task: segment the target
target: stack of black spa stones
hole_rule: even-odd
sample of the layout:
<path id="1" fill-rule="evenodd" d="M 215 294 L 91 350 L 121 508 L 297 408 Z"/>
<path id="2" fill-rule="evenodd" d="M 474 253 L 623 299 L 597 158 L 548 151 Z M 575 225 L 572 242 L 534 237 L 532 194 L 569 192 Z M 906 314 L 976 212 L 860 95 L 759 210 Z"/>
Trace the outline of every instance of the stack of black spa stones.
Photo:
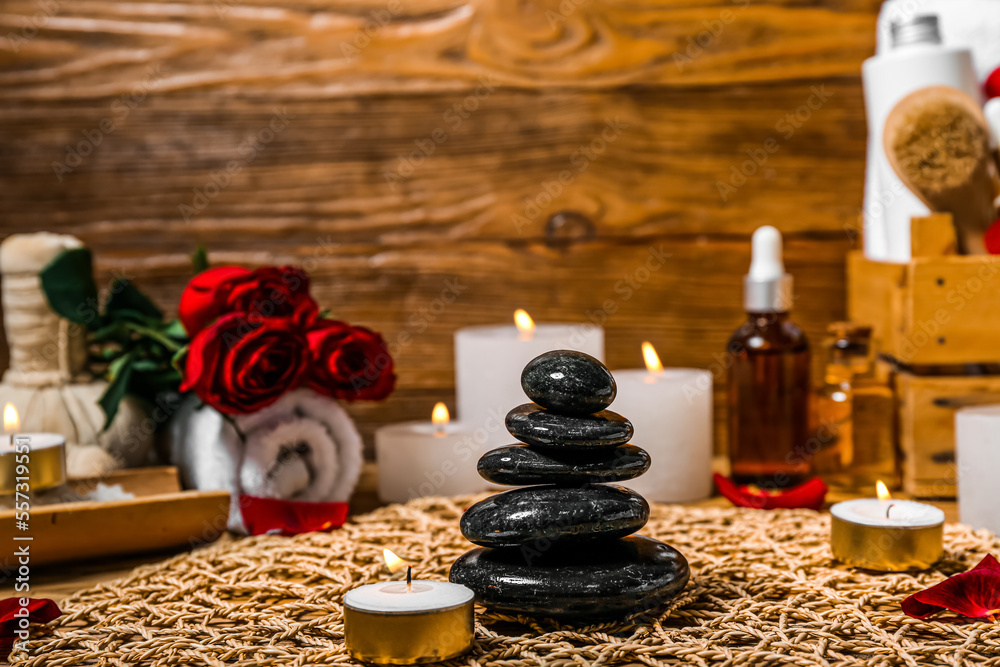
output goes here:
<path id="1" fill-rule="evenodd" d="M 479 474 L 493 483 L 522 487 L 494 495 L 470 507 L 461 518 L 462 534 L 480 547 L 463 555 L 452 565 L 450 580 L 471 587 L 481 604 L 501 612 L 575 620 L 603 620 L 623 617 L 652 607 L 675 596 L 686 584 L 690 573 L 685 558 L 670 546 L 634 533 L 643 527 L 649 518 L 649 504 L 638 494 L 614 483 L 636 478 L 647 470 L 651 460 L 644 450 L 628 442 L 634 432 L 629 420 L 608 410 L 617 393 L 612 373 L 599 361 L 583 353 L 562 350 L 545 353 L 528 363 L 521 375 L 522 388 L 533 402 L 514 408 L 506 417 L 507 430 L 521 443 L 489 451 L 478 462 Z"/>

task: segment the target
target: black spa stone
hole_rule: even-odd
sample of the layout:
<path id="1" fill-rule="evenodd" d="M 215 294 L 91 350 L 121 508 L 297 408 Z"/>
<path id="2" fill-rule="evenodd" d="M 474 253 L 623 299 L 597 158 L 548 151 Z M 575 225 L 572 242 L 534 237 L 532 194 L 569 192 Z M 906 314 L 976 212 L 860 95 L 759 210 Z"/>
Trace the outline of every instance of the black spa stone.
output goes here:
<path id="1" fill-rule="evenodd" d="M 616 385 L 612 374 L 600 361 L 584 353 L 566 350 L 557 350 L 540 355 L 528 363 L 522 371 L 521 380 L 522 388 L 531 400 L 541 406 L 558 413 L 578 415 L 586 415 L 598 412 L 610 406 L 616 395 Z"/>
<path id="2" fill-rule="evenodd" d="M 647 471 L 650 465 L 650 457 L 646 451 L 634 445 L 628 444 L 608 449 L 600 449 L 592 453 L 544 451 L 519 444 L 493 449 L 481 457 L 478 463 L 478 472 L 485 479 L 496 484 L 515 485 L 548 484 L 575 485 L 591 482 L 619 482 L 635 478 Z"/>
<path id="3" fill-rule="evenodd" d="M 452 566 L 449 579 L 453 582 L 462 584 L 473 590 L 479 603 L 498 611 L 579 621 L 614 619 L 665 605 L 685 587 L 690 575 L 686 559 L 672 547 L 644 536 L 631 536 L 618 540 L 599 541 L 585 547 L 555 546 L 545 552 L 528 548 L 474 549 L 461 556 Z"/>
<path id="4" fill-rule="evenodd" d="M 461 517 L 460 528 L 466 539 L 480 546 L 494 547 L 527 545 L 537 548 L 549 548 L 554 543 L 580 543 L 592 541 L 598 538 L 619 538 L 636 532 L 648 521 L 649 505 L 641 496 L 624 487 L 590 484 L 580 487 L 534 486 L 515 489 L 491 496 L 471 506 Z"/>
<path id="5" fill-rule="evenodd" d="M 592 450 L 596 448 L 613 447 L 627 443 L 633 434 L 633 425 L 623 416 L 608 410 L 585 416 L 562 415 L 544 409 L 533 403 L 528 403 L 515 408 L 508 413 L 505 421 L 507 429 L 516 439 L 529 445 L 549 449 L 563 449 Z"/>

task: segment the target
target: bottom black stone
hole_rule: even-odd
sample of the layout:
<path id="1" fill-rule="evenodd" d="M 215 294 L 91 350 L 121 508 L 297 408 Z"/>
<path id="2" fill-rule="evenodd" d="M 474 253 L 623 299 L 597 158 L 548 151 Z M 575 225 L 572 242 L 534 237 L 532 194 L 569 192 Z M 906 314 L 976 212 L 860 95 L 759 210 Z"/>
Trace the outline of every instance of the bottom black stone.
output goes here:
<path id="1" fill-rule="evenodd" d="M 477 602 L 498 611 L 573 620 L 603 620 L 623 617 L 666 603 L 685 587 L 689 578 L 689 567 L 683 555 L 664 543 L 642 536 L 635 535 L 620 539 L 599 541 L 585 547 L 562 548 L 554 546 L 542 554 L 530 547 L 480 548 L 468 552 L 453 563 L 449 580 L 466 586 L 475 591 Z"/>

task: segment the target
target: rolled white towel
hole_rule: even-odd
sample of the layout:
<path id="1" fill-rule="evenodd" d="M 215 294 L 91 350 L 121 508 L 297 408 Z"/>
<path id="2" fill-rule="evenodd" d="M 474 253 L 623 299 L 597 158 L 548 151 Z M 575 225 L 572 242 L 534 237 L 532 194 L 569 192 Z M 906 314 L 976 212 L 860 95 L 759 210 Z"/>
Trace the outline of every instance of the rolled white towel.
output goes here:
<path id="1" fill-rule="evenodd" d="M 180 469 L 185 487 L 201 490 L 227 489 L 231 495 L 229 530 L 246 534 L 239 501 L 241 495 L 314 502 L 348 501 L 356 484 L 363 464 L 362 440 L 351 418 L 337 402 L 305 388 L 287 393 L 273 404 L 253 414 L 235 417 L 237 429 L 218 412 L 193 398 L 187 400 L 171 425 L 171 459 Z"/>

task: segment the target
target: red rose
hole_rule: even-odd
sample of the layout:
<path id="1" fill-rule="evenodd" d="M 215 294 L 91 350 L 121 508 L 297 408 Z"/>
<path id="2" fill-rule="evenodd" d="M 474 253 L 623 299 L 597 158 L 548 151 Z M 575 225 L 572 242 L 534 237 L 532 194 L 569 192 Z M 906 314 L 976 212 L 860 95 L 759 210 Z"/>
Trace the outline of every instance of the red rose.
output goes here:
<path id="1" fill-rule="evenodd" d="M 353 327 L 341 321 L 322 319 L 317 321 L 307 335 L 310 355 L 310 367 L 307 379 L 308 386 L 318 393 L 347 401 L 360 400 L 379 400 L 388 396 L 394 388 L 396 377 L 393 371 L 393 361 L 386 348 L 385 342 L 379 334 L 363 327 Z"/>
<path id="2" fill-rule="evenodd" d="M 184 381 L 180 391 L 193 391 L 207 404 L 221 412 L 229 414 L 247 414 L 261 409 L 274 402 L 288 390 L 298 386 L 307 367 L 309 352 L 308 342 L 299 324 L 292 318 L 265 318 L 255 322 L 242 313 L 224 315 L 197 335 L 190 344 L 185 363 Z"/>
<path id="3" fill-rule="evenodd" d="M 253 322 L 274 317 L 291 317 L 306 328 L 318 314 L 318 306 L 309 294 L 309 276 L 298 267 L 263 267 L 252 271 L 239 267 L 220 267 L 208 270 L 194 277 L 189 283 L 181 297 L 179 317 L 189 336 L 194 337 L 219 317 L 232 313 L 246 313 L 249 320 Z"/>

